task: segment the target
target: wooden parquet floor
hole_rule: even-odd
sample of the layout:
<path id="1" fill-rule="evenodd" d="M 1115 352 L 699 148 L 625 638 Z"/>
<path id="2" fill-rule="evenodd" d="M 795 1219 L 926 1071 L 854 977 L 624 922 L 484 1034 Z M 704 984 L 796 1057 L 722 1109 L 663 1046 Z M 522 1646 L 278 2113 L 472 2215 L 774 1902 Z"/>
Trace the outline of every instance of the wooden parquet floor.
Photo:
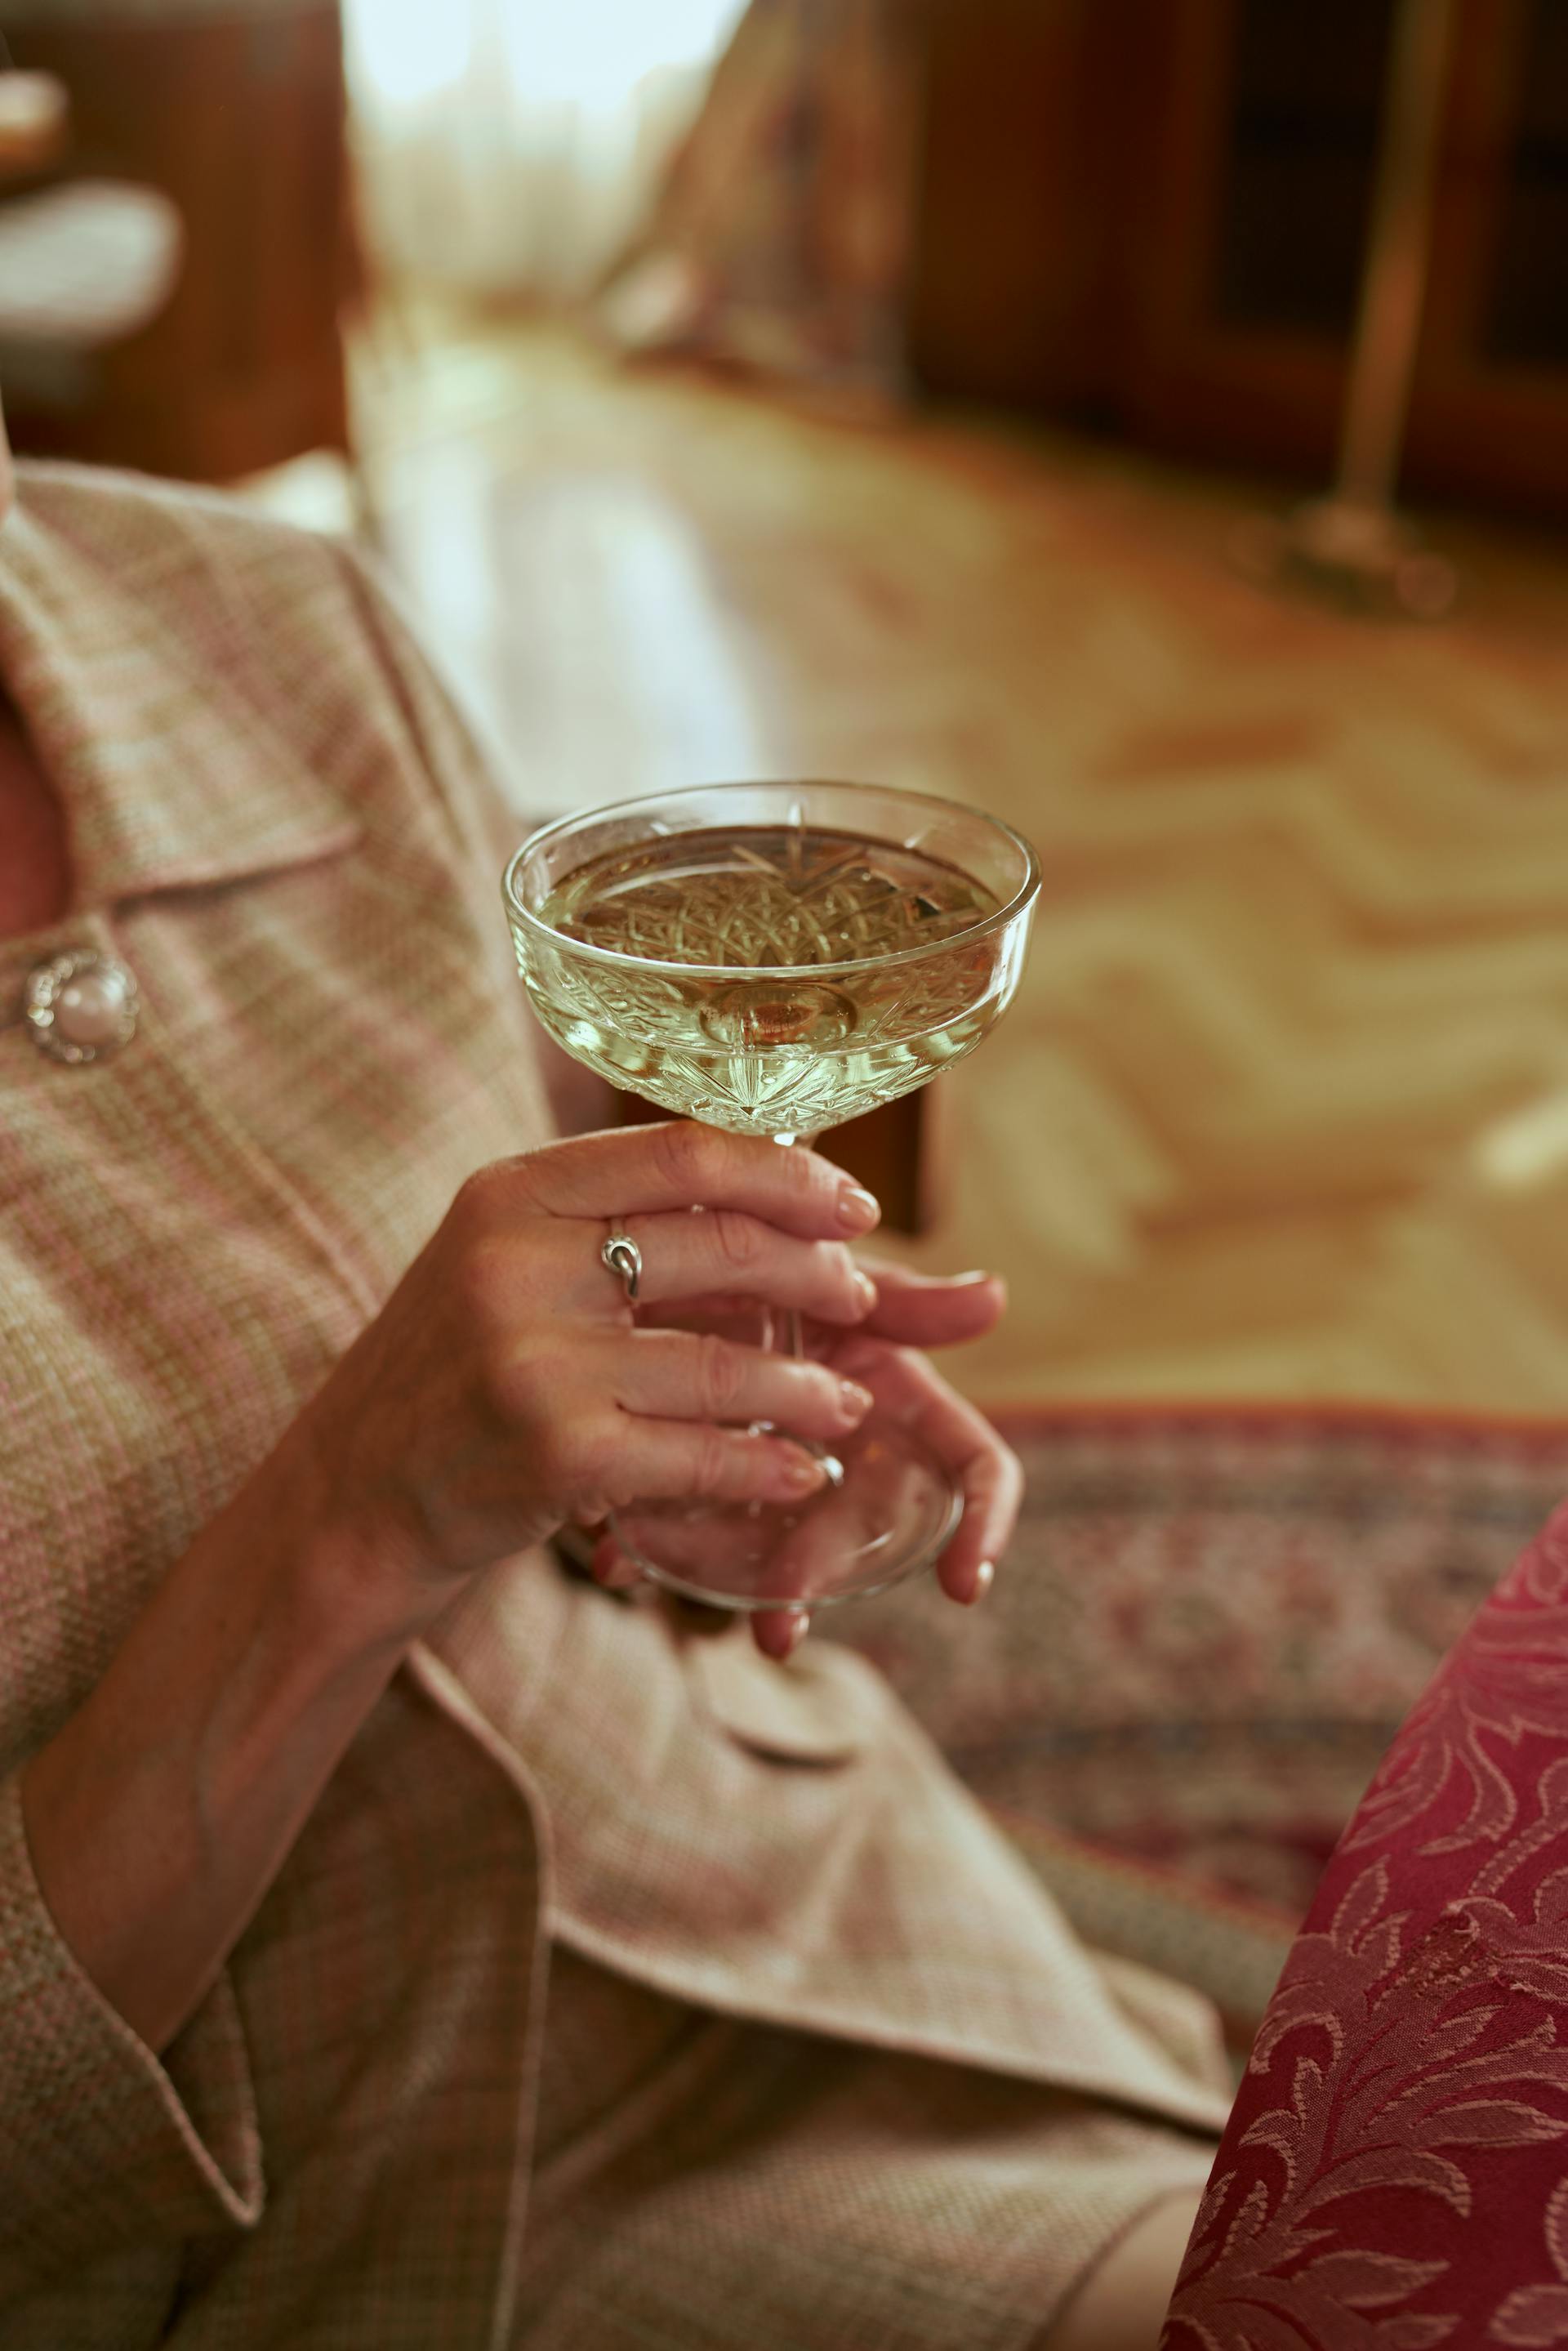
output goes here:
<path id="1" fill-rule="evenodd" d="M 1256 495 L 1072 441 L 928 419 L 873 430 L 679 375 L 624 375 L 560 337 L 508 326 L 436 341 L 367 369 L 367 433 L 388 548 L 435 641 L 488 718 L 521 808 L 550 808 L 714 776 L 800 772 L 876 778 L 986 803 L 1033 837 L 1046 878 L 1031 967 L 1016 1009 L 979 1055 L 943 1082 L 944 1212 L 916 1256 L 948 1268 L 988 1263 L 1011 1278 L 1010 1323 L 958 1368 L 982 1396 L 1347 1397 L 1553 1415 L 1568 1412 L 1568 569 L 1552 549 L 1445 526 L 1472 584 L 1460 618 L 1426 632 L 1356 622 L 1257 593 L 1227 568 L 1227 534 Z"/>

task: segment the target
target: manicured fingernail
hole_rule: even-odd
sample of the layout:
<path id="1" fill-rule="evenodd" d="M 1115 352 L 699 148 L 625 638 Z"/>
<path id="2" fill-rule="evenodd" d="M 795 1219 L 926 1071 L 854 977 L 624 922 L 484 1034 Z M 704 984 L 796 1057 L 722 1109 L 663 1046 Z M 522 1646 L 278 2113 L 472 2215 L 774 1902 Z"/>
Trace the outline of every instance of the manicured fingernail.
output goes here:
<path id="1" fill-rule="evenodd" d="M 777 1468 L 778 1485 L 786 1493 L 805 1494 L 815 1491 L 824 1482 L 825 1473 L 821 1462 L 815 1458 L 801 1452 L 795 1452 L 780 1459 Z"/>
<path id="2" fill-rule="evenodd" d="M 857 1232 L 867 1232 L 879 1221 L 880 1214 L 879 1205 L 873 1195 L 862 1187 L 846 1182 L 839 1189 L 838 1220 L 843 1228 Z"/>
<path id="3" fill-rule="evenodd" d="M 995 1573 L 994 1563 L 989 1560 L 982 1560 L 975 1570 L 972 1587 L 966 1604 L 974 1605 L 985 1597 L 992 1588 Z"/>
<path id="4" fill-rule="evenodd" d="M 971 1270 L 946 1278 L 947 1285 L 951 1287 L 978 1285 L 991 1280 L 993 1277 L 987 1270 L 981 1269 Z"/>
<path id="5" fill-rule="evenodd" d="M 773 1661 L 783 1664 L 789 1658 L 805 1637 L 811 1622 L 809 1612 L 801 1609 L 787 1615 L 771 1614 L 759 1621 L 756 1627 L 758 1646 Z"/>
<path id="6" fill-rule="evenodd" d="M 877 1304 L 878 1295 L 876 1285 L 867 1274 L 857 1269 L 854 1275 L 853 1285 L 855 1297 L 862 1313 L 869 1312 Z"/>
<path id="7" fill-rule="evenodd" d="M 846 1416 L 857 1422 L 869 1411 L 875 1400 L 872 1392 L 852 1379 L 840 1382 L 840 1400 L 843 1411 Z"/>

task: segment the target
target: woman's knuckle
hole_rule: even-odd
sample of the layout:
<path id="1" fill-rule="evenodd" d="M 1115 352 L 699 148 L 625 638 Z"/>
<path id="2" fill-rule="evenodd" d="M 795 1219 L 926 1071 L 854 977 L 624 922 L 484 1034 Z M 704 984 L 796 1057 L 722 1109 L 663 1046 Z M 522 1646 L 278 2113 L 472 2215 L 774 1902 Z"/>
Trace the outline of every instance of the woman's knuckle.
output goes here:
<path id="1" fill-rule="evenodd" d="M 717 1429 L 710 1428 L 694 1431 L 691 1459 L 691 1490 L 698 1496 L 711 1496 L 722 1492 L 726 1486 L 732 1452 L 732 1441 Z"/>
<path id="2" fill-rule="evenodd" d="M 715 1253 L 722 1267 L 734 1273 L 745 1273 L 754 1270 L 766 1251 L 766 1235 L 758 1221 L 741 1211 L 720 1210 L 709 1220 Z"/>
<path id="3" fill-rule="evenodd" d="M 824 1271 L 825 1287 L 831 1295 L 858 1314 L 861 1311 L 860 1271 L 850 1250 L 840 1243 L 818 1243 L 816 1247 Z"/>
<path id="4" fill-rule="evenodd" d="M 800 1198 L 825 1203 L 836 1200 L 840 1186 L 845 1179 L 841 1171 L 813 1148 L 796 1146 L 781 1154 L 786 1180 Z"/>
<path id="5" fill-rule="evenodd" d="M 548 1458 L 553 1468 L 562 1460 L 576 1432 L 577 1417 L 562 1391 L 560 1370 L 543 1352 L 499 1335 L 480 1344 L 477 1353 L 480 1392 L 494 1417 L 524 1440 L 535 1458 Z"/>
<path id="6" fill-rule="evenodd" d="M 734 1407 L 739 1398 L 744 1376 L 744 1362 L 739 1351 L 722 1337 L 711 1333 L 700 1336 L 697 1342 L 697 1382 L 700 1400 L 711 1416 L 722 1417 Z"/>
<path id="7" fill-rule="evenodd" d="M 661 1172 L 680 1195 L 696 1196 L 709 1186 L 719 1168 L 722 1139 L 714 1131 L 686 1121 L 678 1121 L 656 1130 L 655 1151 Z"/>
<path id="8" fill-rule="evenodd" d="M 628 1509 L 639 1498 L 640 1482 L 634 1469 L 621 1454 L 611 1458 L 604 1472 L 601 1491 L 596 1499 L 596 1515 L 601 1519 L 611 1510 Z"/>
<path id="9" fill-rule="evenodd" d="M 596 1497 L 613 1468 L 598 1423 L 581 1415 L 566 1411 L 553 1415 L 542 1431 L 537 1452 L 554 1486 L 572 1496 L 575 1508 L 579 1497 Z"/>
<path id="10" fill-rule="evenodd" d="M 516 1193 L 515 1162 L 504 1160 L 489 1163 L 472 1171 L 462 1182 L 453 1198 L 450 1220 L 462 1241 L 475 1242 L 493 1233 L 502 1220 L 507 1201 Z"/>

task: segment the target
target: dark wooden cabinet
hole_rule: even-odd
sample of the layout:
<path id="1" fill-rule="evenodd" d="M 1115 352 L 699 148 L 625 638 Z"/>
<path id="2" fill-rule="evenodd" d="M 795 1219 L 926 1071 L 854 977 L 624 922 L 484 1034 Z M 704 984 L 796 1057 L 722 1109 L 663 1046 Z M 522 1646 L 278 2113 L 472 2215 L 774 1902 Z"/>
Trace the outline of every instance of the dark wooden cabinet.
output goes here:
<path id="1" fill-rule="evenodd" d="M 1333 461 L 1361 269 L 1394 0 L 936 0 L 928 42 L 925 127 L 909 341 L 918 377 L 933 391 L 1106 422 L 1163 450 L 1325 477 Z M 1406 480 L 1410 489 L 1568 516 L 1568 0 L 1460 0 L 1447 92 L 1430 284 L 1410 417 Z"/>
<path id="2" fill-rule="evenodd" d="M 14 28 L 10 43 L 16 63 L 55 72 L 71 99 L 70 176 L 103 172 L 160 188 L 173 199 L 184 222 L 185 258 L 171 302 L 134 340 L 94 356 L 68 399 L 6 403 L 18 447 L 221 482 L 319 448 L 349 449 L 339 310 L 351 268 L 341 33 L 337 0 L 305 0 L 296 7 L 145 16 L 75 10 Z"/>
<path id="3" fill-rule="evenodd" d="M 1125 46 L 1114 13 L 1102 0 L 948 0 L 930 10 L 927 23 L 919 210 L 909 333 L 919 378 L 933 391 L 1024 403 L 1093 408 L 1105 395 L 1124 308 L 1120 281 L 1129 246 L 1131 193 L 1119 155 L 1106 140 L 1105 114 Z"/>

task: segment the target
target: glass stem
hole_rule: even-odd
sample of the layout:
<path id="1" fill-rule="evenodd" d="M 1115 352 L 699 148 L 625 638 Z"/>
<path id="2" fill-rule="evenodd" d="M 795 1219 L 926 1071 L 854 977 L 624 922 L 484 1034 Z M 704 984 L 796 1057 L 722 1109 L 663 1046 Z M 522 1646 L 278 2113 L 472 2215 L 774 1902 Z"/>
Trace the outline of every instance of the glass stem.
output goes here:
<path id="1" fill-rule="evenodd" d="M 802 1318 L 799 1311 L 792 1307 L 783 1311 L 782 1320 L 772 1309 L 764 1309 L 764 1347 L 799 1361 L 805 1360 L 805 1353 Z M 804 1446 L 822 1465 L 831 1488 L 840 1486 L 846 1474 L 843 1462 L 826 1445 L 798 1437 L 792 1440 Z M 773 1141 L 786 1149 L 801 1143 L 808 1144 L 815 1138 L 792 1134 L 774 1134 Z"/>
<path id="2" fill-rule="evenodd" d="M 772 1310 L 766 1310 L 766 1333 L 763 1343 L 769 1350 L 785 1354 L 798 1361 L 805 1357 L 802 1318 L 797 1309 L 789 1308 L 783 1311 L 782 1318 Z M 811 1140 L 791 1133 L 774 1134 L 772 1140 L 781 1148 L 792 1148 L 798 1143 Z"/>

